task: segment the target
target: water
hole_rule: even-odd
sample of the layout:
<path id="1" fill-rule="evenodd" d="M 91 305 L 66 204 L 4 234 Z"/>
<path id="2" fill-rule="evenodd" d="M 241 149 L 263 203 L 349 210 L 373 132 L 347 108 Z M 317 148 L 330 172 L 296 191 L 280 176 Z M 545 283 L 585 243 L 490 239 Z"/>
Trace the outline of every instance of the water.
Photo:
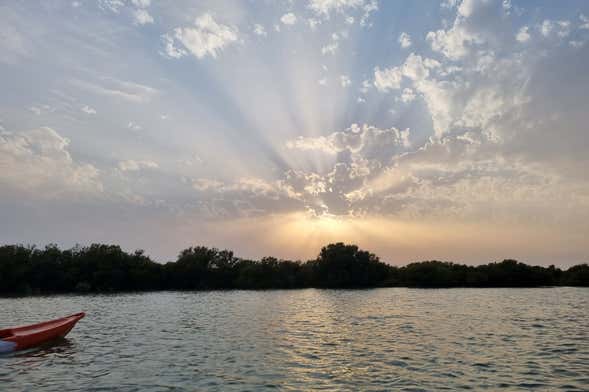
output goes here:
<path id="1" fill-rule="evenodd" d="M 66 296 L 0 299 L 0 326 L 31 323 L 85 310 L 88 314 L 63 341 L 40 349 L 0 357 L 0 391 L 138 391 L 325 390 L 406 391 L 470 389 L 541 390 L 589 390 L 589 288 L 416 290 L 398 288 L 369 290 L 326 290 L 194 292 L 170 292 L 126 295 Z"/>

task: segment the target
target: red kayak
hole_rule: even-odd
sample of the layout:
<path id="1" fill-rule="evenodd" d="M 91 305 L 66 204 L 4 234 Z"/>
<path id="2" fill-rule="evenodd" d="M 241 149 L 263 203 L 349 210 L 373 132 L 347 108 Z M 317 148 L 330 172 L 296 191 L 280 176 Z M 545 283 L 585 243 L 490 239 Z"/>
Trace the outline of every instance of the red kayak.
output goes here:
<path id="1" fill-rule="evenodd" d="M 86 315 L 82 312 L 54 320 L 31 325 L 2 329 L 0 329 L 0 352 L 8 352 L 35 347 L 47 342 L 66 336 L 79 320 Z"/>

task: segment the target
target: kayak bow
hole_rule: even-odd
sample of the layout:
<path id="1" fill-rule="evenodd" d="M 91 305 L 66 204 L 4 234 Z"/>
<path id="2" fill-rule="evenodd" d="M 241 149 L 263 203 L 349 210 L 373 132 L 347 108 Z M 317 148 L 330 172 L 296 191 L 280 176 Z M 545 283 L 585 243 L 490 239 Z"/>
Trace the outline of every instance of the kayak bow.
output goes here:
<path id="1" fill-rule="evenodd" d="M 85 316 L 85 312 L 81 312 L 69 316 L 54 320 L 38 323 L 32 325 L 0 329 L 0 353 L 4 352 L 8 352 L 35 347 L 47 342 L 66 336 L 79 320 Z"/>

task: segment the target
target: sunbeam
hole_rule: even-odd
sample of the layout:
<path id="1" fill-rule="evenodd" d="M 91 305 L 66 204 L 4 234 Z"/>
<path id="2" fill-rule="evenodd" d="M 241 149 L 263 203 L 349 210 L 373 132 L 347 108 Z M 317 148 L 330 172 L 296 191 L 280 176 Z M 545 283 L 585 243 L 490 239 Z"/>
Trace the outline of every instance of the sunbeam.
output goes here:
<path id="1" fill-rule="evenodd" d="M 578 234 L 589 231 L 589 188 L 585 105 L 589 83 L 584 72 L 589 59 L 588 3 L 575 0 L 558 9 L 541 5 L 534 9 L 506 1 L 387 2 L 378 0 L 273 2 L 213 1 L 102 1 L 94 2 L 20 2 L 0 5 L 0 84 L 0 204 L 6 223 L 0 237 L 7 240 L 29 231 L 36 241 L 85 241 L 119 232 L 119 241 L 131 246 L 141 236 L 127 224 L 141 221 L 141 231 L 153 230 L 150 251 L 165 258 L 178 248 L 159 243 L 156 233 L 182 246 L 203 241 L 221 247 L 231 246 L 252 256 L 272 253 L 298 258 L 312 256 L 324 242 L 347 240 L 378 251 L 395 263 L 419 257 L 445 257 L 468 261 L 494 257 L 506 249 L 542 263 L 557 257 L 572 263 L 587 257 L 585 247 L 577 241 Z M 539 228 L 551 230 L 552 240 L 571 249 L 540 253 L 528 242 L 512 243 L 512 238 L 547 239 Z M 63 220 L 59 230 L 46 230 Z M 473 240 L 468 231 L 483 233 Z M 425 240 L 432 252 L 420 248 Z M 101 231 L 91 222 L 100 221 Z"/>

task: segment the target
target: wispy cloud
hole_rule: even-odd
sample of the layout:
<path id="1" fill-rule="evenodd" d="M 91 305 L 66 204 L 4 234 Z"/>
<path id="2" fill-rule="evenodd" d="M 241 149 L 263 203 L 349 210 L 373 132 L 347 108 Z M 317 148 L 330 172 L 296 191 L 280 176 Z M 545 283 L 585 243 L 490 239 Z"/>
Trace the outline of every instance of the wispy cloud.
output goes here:
<path id="1" fill-rule="evenodd" d="M 138 103 L 148 102 L 150 100 L 158 93 L 158 90 L 150 86 L 128 81 L 123 81 L 108 77 L 106 77 L 94 82 L 77 79 L 71 79 L 70 84 L 94 94 L 102 95 L 125 100 Z"/>

